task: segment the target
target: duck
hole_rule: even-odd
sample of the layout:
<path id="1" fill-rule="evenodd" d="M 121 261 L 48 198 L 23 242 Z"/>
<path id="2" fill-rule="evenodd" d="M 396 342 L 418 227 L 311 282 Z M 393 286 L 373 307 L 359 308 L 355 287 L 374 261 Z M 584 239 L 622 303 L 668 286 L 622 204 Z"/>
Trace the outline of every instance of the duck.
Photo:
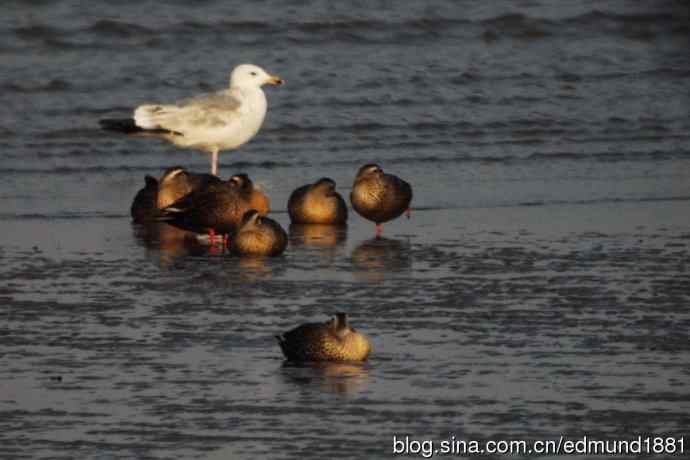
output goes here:
<path id="1" fill-rule="evenodd" d="M 345 201 L 339 193 L 335 191 L 336 183 L 330 178 L 324 177 L 312 184 L 304 185 L 294 190 L 291 194 L 288 201 L 288 212 L 292 224 L 313 224 L 342 225 L 346 223 L 347 219 L 347 207 Z"/>
<path id="2" fill-rule="evenodd" d="M 257 188 L 247 174 L 237 174 L 232 176 L 226 181 L 211 181 L 201 188 L 187 195 L 161 210 L 161 220 L 167 221 L 172 225 L 198 233 L 208 233 L 211 245 L 215 244 L 215 234 L 223 235 L 223 243 L 226 247 L 230 235 L 234 233 L 242 222 L 242 218 L 247 211 L 254 209 L 262 215 L 266 215 L 270 209 L 270 200 L 264 193 Z"/>
<path id="3" fill-rule="evenodd" d="M 218 156 L 220 151 L 236 149 L 253 138 L 261 128 L 267 112 L 267 98 L 261 86 L 267 85 L 283 85 L 283 79 L 269 73 L 259 66 L 251 64 L 240 64 L 231 71 L 228 88 L 214 93 L 198 95 L 169 104 L 146 104 L 137 106 L 130 118 L 103 119 L 98 122 L 104 130 L 145 137 L 159 138 L 181 148 L 198 150 L 209 154 L 211 162 L 211 174 L 218 175 Z"/>
<path id="4" fill-rule="evenodd" d="M 231 250 L 238 255 L 265 256 L 276 256 L 282 254 L 287 247 L 288 239 L 286 231 L 282 228 L 278 222 L 268 217 L 263 216 L 259 211 L 253 209 L 246 212 L 231 244 Z"/>
<path id="5" fill-rule="evenodd" d="M 130 212 L 133 222 L 138 224 L 155 221 L 156 217 L 158 214 L 157 200 L 158 192 L 158 180 L 154 177 L 146 174 L 145 179 L 145 186 L 137 192 L 130 207 Z"/>
<path id="6" fill-rule="evenodd" d="M 380 166 L 372 163 L 362 166 L 357 173 L 350 196 L 353 209 L 365 219 L 372 221 L 376 224 L 376 239 L 381 237 L 383 223 L 393 220 L 406 212 L 409 219 L 410 215 L 410 205 L 413 195 L 410 184 L 394 175 L 384 173 Z"/>
<path id="7" fill-rule="evenodd" d="M 206 188 L 210 184 L 223 182 L 218 177 L 210 174 L 199 173 L 192 173 L 180 166 L 174 166 L 165 170 L 158 182 L 157 207 L 160 210 L 166 208 L 187 195 L 198 190 Z"/>
<path id="8" fill-rule="evenodd" d="M 337 312 L 334 318 L 322 323 L 305 323 L 276 337 L 285 357 L 289 361 L 311 362 L 318 361 L 351 362 L 366 361 L 372 349 L 370 342 L 366 336 L 348 325 L 347 313 Z"/>
<path id="9" fill-rule="evenodd" d="M 150 175 L 145 175 L 145 187 L 139 190 L 133 200 L 130 210 L 133 222 L 139 224 L 156 222 L 158 218 L 160 210 L 195 190 L 205 186 L 210 182 L 221 182 L 218 178 L 209 174 L 194 174 L 179 166 L 175 166 L 165 170 L 159 180 Z"/>

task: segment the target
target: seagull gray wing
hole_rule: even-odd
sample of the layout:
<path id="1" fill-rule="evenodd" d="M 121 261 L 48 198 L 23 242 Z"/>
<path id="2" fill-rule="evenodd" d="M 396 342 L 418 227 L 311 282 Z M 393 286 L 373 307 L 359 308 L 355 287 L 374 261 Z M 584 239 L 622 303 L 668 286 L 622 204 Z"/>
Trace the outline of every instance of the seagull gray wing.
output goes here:
<path id="1" fill-rule="evenodd" d="M 165 105 L 141 105 L 135 111 L 135 121 L 137 125 L 145 129 L 162 129 L 182 134 L 197 132 L 201 130 L 221 128 L 233 123 L 242 112 L 243 106 L 241 99 L 228 91 L 224 91 L 181 100 L 175 104 Z"/>

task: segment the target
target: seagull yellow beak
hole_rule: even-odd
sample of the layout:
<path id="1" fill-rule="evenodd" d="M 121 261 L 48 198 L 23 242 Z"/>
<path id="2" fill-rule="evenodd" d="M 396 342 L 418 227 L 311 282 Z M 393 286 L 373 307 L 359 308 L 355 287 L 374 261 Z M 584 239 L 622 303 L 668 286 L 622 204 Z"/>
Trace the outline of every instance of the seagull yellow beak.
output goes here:
<path id="1" fill-rule="evenodd" d="M 273 75 L 271 75 L 267 81 L 268 84 L 275 85 L 282 85 L 284 82 L 284 80 L 277 76 Z"/>

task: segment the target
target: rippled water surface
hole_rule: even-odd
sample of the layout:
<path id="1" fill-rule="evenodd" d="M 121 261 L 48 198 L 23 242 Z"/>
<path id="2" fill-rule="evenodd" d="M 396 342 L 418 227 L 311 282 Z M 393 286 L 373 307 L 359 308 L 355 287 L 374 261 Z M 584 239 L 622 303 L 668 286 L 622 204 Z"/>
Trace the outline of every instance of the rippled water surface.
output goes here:
<path id="1" fill-rule="evenodd" d="M 690 276 L 690 24 L 687 2 L 564 1 L 456 2 L 183 1 L 95 3 L 6 1 L 0 16 L 1 93 L 0 150 L 0 459 L 51 459 L 392 458 L 394 436 L 428 440 L 554 440 L 560 436 L 626 439 L 641 435 L 684 437 L 689 451 Z M 123 138 L 98 131 L 98 118 L 127 116 L 134 105 L 171 100 L 224 87 L 230 69 L 240 62 L 254 62 L 286 79 L 286 86 L 267 89 L 270 110 L 260 134 L 238 151 L 220 154 L 221 176 L 246 171 L 271 196 L 273 215 L 291 234 L 286 255 L 270 260 L 246 260 L 210 251 L 166 224 L 143 228 L 130 224 L 129 205 L 145 178 L 175 164 L 205 173 L 208 158 L 151 140 Z M 383 240 L 374 239 L 374 226 L 351 211 L 348 229 L 290 227 L 285 207 L 294 187 L 330 175 L 346 197 L 358 166 L 373 161 L 410 182 L 414 187 L 413 217 L 386 224 Z M 353 325 L 371 338 L 374 351 L 365 365 L 296 366 L 284 363 L 274 335 L 304 322 L 325 320 L 337 310 L 348 312 Z"/>

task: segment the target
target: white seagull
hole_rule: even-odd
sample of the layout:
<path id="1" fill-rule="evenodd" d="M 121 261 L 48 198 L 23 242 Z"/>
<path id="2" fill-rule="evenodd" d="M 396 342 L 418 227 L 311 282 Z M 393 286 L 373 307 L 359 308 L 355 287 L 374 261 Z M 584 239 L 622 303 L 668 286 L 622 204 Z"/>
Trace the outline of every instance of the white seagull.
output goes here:
<path id="1" fill-rule="evenodd" d="M 180 147 L 204 151 L 211 155 L 211 174 L 218 175 L 218 155 L 221 150 L 234 149 L 249 141 L 259 130 L 265 118 L 267 107 L 266 95 L 261 87 L 265 84 L 280 85 L 284 82 L 278 76 L 271 75 L 258 66 L 249 64 L 240 64 L 231 72 L 229 88 L 215 93 L 198 96 L 171 104 L 152 104 L 140 105 L 135 109 L 133 118 L 123 119 L 104 119 L 99 121 L 103 129 L 133 134 L 141 134 L 166 140 Z"/>

